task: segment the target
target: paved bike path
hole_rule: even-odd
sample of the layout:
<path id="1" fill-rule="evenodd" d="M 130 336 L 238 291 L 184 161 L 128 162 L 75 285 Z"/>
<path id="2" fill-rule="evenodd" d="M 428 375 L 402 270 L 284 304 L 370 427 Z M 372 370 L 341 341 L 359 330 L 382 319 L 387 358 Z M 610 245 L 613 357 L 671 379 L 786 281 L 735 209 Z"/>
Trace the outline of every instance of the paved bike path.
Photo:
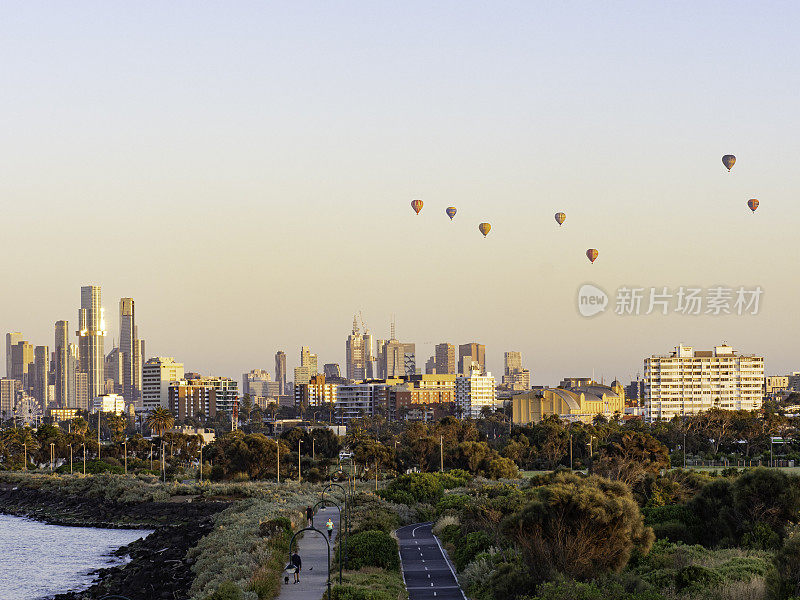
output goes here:
<path id="1" fill-rule="evenodd" d="M 320 535 L 307 530 L 299 540 L 297 546 L 302 562 L 299 584 L 293 584 L 293 575 L 287 571 L 282 574 L 289 576 L 289 583 L 285 584 L 282 579 L 278 600 L 319 600 L 326 597 L 328 572 L 327 567 L 327 545 Z M 318 529 L 325 531 L 325 524 L 329 516 L 335 524 L 333 537 L 331 541 L 331 569 L 332 585 L 339 581 L 333 577 L 339 572 L 333 573 L 335 564 L 333 547 L 338 533 L 338 511 L 334 508 L 320 509 L 314 516 L 314 526 Z M 286 556 L 287 564 L 290 558 Z"/>
<path id="2" fill-rule="evenodd" d="M 396 531 L 399 543 L 403 577 L 409 594 L 409 600 L 467 600 L 459 585 L 453 568 L 440 544 L 431 531 L 432 523 L 422 523 L 402 527 Z"/>

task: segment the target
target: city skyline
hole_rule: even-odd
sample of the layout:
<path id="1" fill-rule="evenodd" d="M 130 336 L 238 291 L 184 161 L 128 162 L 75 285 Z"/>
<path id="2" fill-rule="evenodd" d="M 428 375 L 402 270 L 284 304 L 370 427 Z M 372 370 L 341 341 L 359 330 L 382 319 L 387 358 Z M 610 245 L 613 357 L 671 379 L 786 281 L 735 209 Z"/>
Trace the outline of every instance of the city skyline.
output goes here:
<path id="1" fill-rule="evenodd" d="M 537 383 L 557 383 L 566 371 L 626 379 L 642 369 L 640 357 L 677 343 L 708 347 L 723 341 L 766 356 L 768 372 L 789 372 L 800 362 L 786 333 L 800 326 L 794 305 L 800 289 L 791 252 L 800 206 L 793 199 L 800 180 L 792 159 L 800 153 L 793 108 L 800 76 L 787 60 L 799 48 L 792 26 L 800 7 L 778 3 L 581 6 L 514 3 L 489 10 L 476 3 L 360 8 L 323 5 L 271 7 L 245 2 L 231 7 L 175 6 L 170 18 L 192 27 L 153 26 L 164 21 L 161 7 L 55 6 L 47 11 L 13 2 L 0 26 L 0 50 L 19 59 L 9 66 L 0 112 L 10 117 L 3 141 L 4 281 L 15 291 L 0 298 L 0 331 L 22 331 L 34 343 L 52 345 L 52 321 L 68 320 L 75 331 L 74 286 L 100 280 L 109 298 L 136 297 L 138 322 L 147 323 L 148 356 L 173 355 L 205 372 L 230 373 L 271 365 L 275 349 L 287 350 L 289 374 L 297 365 L 296 348 L 311 343 L 323 361 L 343 362 L 341 336 L 359 309 L 377 339 L 395 313 L 401 338 L 417 343 L 418 366 L 423 366 L 437 342 L 478 340 L 488 348 L 487 369 L 500 374 L 505 349 L 521 350 Z M 762 286 L 762 312 L 750 317 L 583 317 L 576 311 L 576 291 L 587 282 L 601 287 Z M 110 241 L 120 226 L 139 251 L 106 253 L 98 240 Z M 729 174 L 719 159 L 730 152 L 738 158 Z M 493 224 L 485 240 L 475 228 L 482 220 Z M 426 203 L 418 216 L 408 206 L 417 197 Z M 762 201 L 755 215 L 744 205 L 750 197 Z M 585 259 L 587 247 L 601 252 L 593 265 Z M 558 210 L 568 215 L 562 228 L 552 218 Z M 452 222 L 443 212 L 448 205 L 459 209 Z M 212 224 L 213 235 L 197 234 Z"/>

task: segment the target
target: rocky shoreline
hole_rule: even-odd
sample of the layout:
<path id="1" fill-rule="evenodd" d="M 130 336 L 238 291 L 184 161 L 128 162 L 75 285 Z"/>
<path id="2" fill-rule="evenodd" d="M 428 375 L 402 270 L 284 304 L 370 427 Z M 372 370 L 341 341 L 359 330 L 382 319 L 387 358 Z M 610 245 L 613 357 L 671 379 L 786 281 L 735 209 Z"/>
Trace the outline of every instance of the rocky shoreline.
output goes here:
<path id="1" fill-rule="evenodd" d="M 94 600 L 110 594 L 118 594 L 134 600 L 164 599 L 175 600 L 186 599 L 194 577 L 191 568 L 191 561 L 186 558 L 186 552 L 213 528 L 213 515 L 229 506 L 228 502 L 193 501 L 189 498 L 171 502 L 117 503 L 91 498 L 68 496 L 41 490 L 21 488 L 0 488 L 0 512 L 39 520 L 50 524 L 110 528 L 140 528 L 155 529 L 152 534 L 117 550 L 116 556 L 130 556 L 130 562 L 123 565 L 98 570 L 96 580 L 90 588 L 81 592 L 72 592 L 55 595 L 54 600 Z"/>

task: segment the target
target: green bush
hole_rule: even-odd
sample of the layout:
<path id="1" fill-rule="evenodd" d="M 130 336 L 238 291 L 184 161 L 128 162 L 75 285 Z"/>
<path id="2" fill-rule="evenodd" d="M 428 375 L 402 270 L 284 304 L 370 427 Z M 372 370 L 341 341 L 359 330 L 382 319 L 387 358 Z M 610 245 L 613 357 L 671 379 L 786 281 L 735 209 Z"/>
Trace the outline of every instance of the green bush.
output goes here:
<path id="1" fill-rule="evenodd" d="M 783 600 L 800 596 L 800 536 L 796 535 L 786 542 L 784 546 L 774 557 L 774 570 L 768 577 L 769 587 L 773 597 L 779 600 Z"/>
<path id="2" fill-rule="evenodd" d="M 384 498 L 392 502 L 410 505 L 416 503 L 436 503 L 442 498 L 444 491 L 444 486 L 438 474 L 424 473 L 412 473 L 403 475 L 393 480 L 380 494 Z"/>
<path id="3" fill-rule="evenodd" d="M 558 580 L 542 584 L 537 590 L 536 595 L 530 600 L 663 600 L 663 596 L 656 592 L 651 590 L 628 593 L 621 585 L 614 583 L 605 583 L 601 585 L 593 582 L 589 583 L 582 583 L 574 580 L 558 579 Z"/>
<path id="4" fill-rule="evenodd" d="M 438 477 L 445 489 L 450 489 L 464 487 L 474 478 L 468 471 L 461 469 L 450 469 L 452 470 L 437 474 Z"/>
<path id="5" fill-rule="evenodd" d="M 679 570 L 675 577 L 675 586 L 677 590 L 681 591 L 691 587 L 699 591 L 700 590 L 711 588 L 718 585 L 723 582 L 723 577 L 715 571 L 709 568 L 699 565 L 689 565 Z"/>
<path id="6" fill-rule="evenodd" d="M 400 566 L 397 541 L 384 531 L 365 531 L 350 536 L 348 543 L 348 568 L 355 570 L 370 566 L 397 571 Z"/>
<path id="7" fill-rule="evenodd" d="M 458 540 L 461 536 L 461 529 L 460 525 L 454 524 L 450 524 L 452 525 L 447 525 L 443 528 L 439 537 L 446 543 L 455 545 Z"/>
<path id="8" fill-rule="evenodd" d="M 243 596 L 241 589 L 232 582 L 224 582 L 218 587 L 216 591 L 207 597 L 207 600 L 242 600 Z"/>
<path id="9" fill-rule="evenodd" d="M 469 496 L 458 494 L 446 494 L 436 505 L 436 510 L 439 515 L 446 511 L 451 510 L 459 511 L 465 507 L 470 500 Z"/>
<path id="10" fill-rule="evenodd" d="M 492 538 L 484 531 L 476 531 L 468 534 L 460 538 L 454 543 L 455 547 L 455 551 L 453 554 L 453 558 L 456 568 L 460 571 L 464 569 L 478 554 L 490 548 L 492 544 Z"/>

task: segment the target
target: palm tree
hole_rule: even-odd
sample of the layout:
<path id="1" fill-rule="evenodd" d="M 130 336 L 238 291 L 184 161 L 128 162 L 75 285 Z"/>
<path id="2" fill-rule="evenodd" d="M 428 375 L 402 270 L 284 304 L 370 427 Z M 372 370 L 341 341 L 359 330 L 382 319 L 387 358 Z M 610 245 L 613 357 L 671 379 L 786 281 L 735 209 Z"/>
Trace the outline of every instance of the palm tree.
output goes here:
<path id="1" fill-rule="evenodd" d="M 164 432 L 171 428 L 174 424 L 175 420 L 174 417 L 170 411 L 162 407 L 158 407 L 148 416 L 147 421 L 148 426 L 157 433 L 159 437 L 163 436 Z"/>

